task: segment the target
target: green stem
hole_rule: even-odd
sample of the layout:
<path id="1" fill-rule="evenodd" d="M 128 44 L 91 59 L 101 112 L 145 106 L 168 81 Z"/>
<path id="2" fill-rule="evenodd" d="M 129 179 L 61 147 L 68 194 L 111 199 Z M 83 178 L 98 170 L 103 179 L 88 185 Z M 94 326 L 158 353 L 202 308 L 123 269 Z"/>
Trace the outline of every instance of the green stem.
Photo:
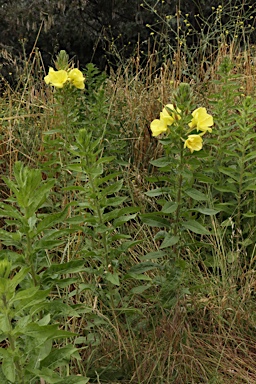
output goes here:
<path id="1" fill-rule="evenodd" d="M 108 252 L 109 254 L 108 248 L 106 234 L 104 231 L 102 234 L 102 241 L 104 250 L 105 258 L 105 268 L 107 271 L 109 264 L 109 259 Z M 105 225 L 104 224 L 103 218 L 99 202 L 97 198 L 97 196 L 94 200 L 95 209 L 99 220 L 99 224 L 101 225 Z M 90 186 L 94 196 L 98 195 L 97 194 L 96 187 L 92 176 L 91 176 L 90 172 L 87 172 L 89 181 Z M 86 165 L 87 171 L 90 169 L 90 165 L 87 156 L 86 161 Z"/>
<path id="2" fill-rule="evenodd" d="M 25 234 L 26 236 L 27 243 L 26 244 L 25 257 L 27 262 L 29 266 L 31 271 L 31 275 L 33 280 L 34 286 L 37 286 L 37 277 L 34 266 L 33 261 L 33 250 L 30 236 L 29 235 L 29 230 L 27 230 Z M 25 215 L 26 217 L 26 212 Z"/>
<path id="3" fill-rule="evenodd" d="M 183 146 L 183 142 L 181 142 L 180 151 L 180 163 L 178 168 L 179 174 L 177 189 L 177 193 L 176 198 L 177 207 L 175 215 L 174 235 L 176 236 L 178 234 L 180 225 L 180 213 L 182 198 L 182 186 L 183 178 L 182 174 L 183 168 L 183 150 L 184 150 Z"/>
<path id="4" fill-rule="evenodd" d="M 86 169 L 89 181 L 90 186 L 93 193 L 95 210 L 98 217 L 98 220 L 100 225 L 104 225 L 104 222 L 101 209 L 99 202 L 97 198 L 97 188 L 94 182 L 94 180 L 90 172 L 91 165 L 89 160 L 87 156 L 86 157 Z M 105 260 L 105 270 L 107 271 L 109 267 L 110 262 L 109 257 L 109 249 L 108 245 L 107 236 L 105 232 L 103 232 L 102 235 L 102 242 L 104 250 Z M 116 318 L 114 301 L 113 294 L 113 287 L 111 283 L 107 282 L 111 308 L 116 325 L 119 329 L 118 324 L 118 322 Z"/>
<path id="5" fill-rule="evenodd" d="M 9 309 L 8 306 L 8 302 L 5 295 L 3 295 L 2 299 L 3 305 L 5 309 L 5 313 L 8 325 L 10 332 L 7 332 L 7 338 L 9 341 L 10 346 L 11 350 L 15 353 L 16 347 L 16 340 L 11 331 L 12 331 L 12 323 L 8 313 Z M 18 376 L 18 380 L 17 384 L 24 384 L 24 375 L 20 364 L 19 361 L 18 361 L 14 359 L 14 363 L 17 376 Z"/>

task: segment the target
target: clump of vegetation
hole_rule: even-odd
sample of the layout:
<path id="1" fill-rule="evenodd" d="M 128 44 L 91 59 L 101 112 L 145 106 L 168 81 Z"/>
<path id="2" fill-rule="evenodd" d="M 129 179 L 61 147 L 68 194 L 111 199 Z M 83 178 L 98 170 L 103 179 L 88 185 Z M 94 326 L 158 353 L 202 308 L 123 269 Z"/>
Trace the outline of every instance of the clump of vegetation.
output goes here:
<path id="1" fill-rule="evenodd" d="M 1 102 L 0 151 L 1 155 L 0 252 L 0 383 L 148 383 L 256 383 L 255 348 L 255 205 L 256 165 L 255 122 L 256 114 L 254 48 L 248 41 L 252 28 L 235 22 L 241 19 L 241 8 L 229 14 L 239 17 L 222 26 L 222 14 L 228 14 L 227 8 L 219 6 L 207 20 L 195 40 L 199 45 L 189 47 L 186 42 L 192 32 L 181 36 L 180 22 L 190 24 L 187 15 L 185 20 L 181 11 L 164 20 L 165 30 L 155 30 L 156 43 L 163 47 L 163 51 L 149 53 L 146 64 L 142 67 L 139 56 L 120 63 L 120 68 L 107 76 L 91 64 L 79 69 L 65 51 L 61 50 L 51 68 L 45 72 L 40 52 L 35 50 L 33 60 L 26 61 L 19 85 L 15 91 L 6 84 Z M 176 28 L 177 45 L 168 54 L 168 33 Z M 143 2 L 144 6 L 155 13 L 151 3 Z M 193 48 L 197 53 L 197 62 L 191 56 Z"/>

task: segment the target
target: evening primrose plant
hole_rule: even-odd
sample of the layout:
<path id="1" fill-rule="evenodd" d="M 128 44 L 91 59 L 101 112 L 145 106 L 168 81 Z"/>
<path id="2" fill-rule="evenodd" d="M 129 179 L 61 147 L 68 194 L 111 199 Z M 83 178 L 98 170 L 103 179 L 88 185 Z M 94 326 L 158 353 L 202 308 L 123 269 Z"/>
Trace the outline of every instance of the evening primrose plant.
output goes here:
<path id="1" fill-rule="evenodd" d="M 81 93 L 85 88 L 85 78 L 83 74 L 78 68 L 74 68 L 74 64 L 69 61 L 69 57 L 65 51 L 60 51 L 55 62 L 56 70 L 50 67 L 48 74 L 43 78 L 46 84 L 52 87 L 53 93 L 53 103 L 51 107 L 54 121 L 54 129 L 43 132 L 44 144 L 42 152 L 42 156 L 48 160 L 41 162 L 44 168 L 44 172 L 51 176 L 59 175 L 58 179 L 66 184 L 69 178 L 67 167 L 69 159 L 69 154 L 68 149 L 72 142 L 76 131 L 79 117 L 79 104 L 81 104 Z"/>
<path id="2" fill-rule="evenodd" d="M 151 226 L 163 228 L 156 233 L 155 240 L 161 241 L 160 248 L 162 255 L 170 254 L 175 265 L 171 267 L 172 271 L 177 270 L 177 274 L 180 278 L 176 282 L 178 286 L 182 287 L 180 270 L 181 256 L 187 244 L 191 242 L 190 233 L 197 235 L 209 235 L 208 223 L 202 218 L 198 218 L 194 210 L 200 209 L 198 202 L 205 202 L 203 212 L 210 214 L 214 212 L 207 205 L 208 196 L 196 187 L 194 174 L 201 166 L 200 159 L 205 157 L 204 153 L 200 154 L 207 138 L 212 131 L 212 127 L 214 123 L 212 115 L 207 112 L 206 108 L 201 106 L 194 108 L 193 95 L 190 86 L 184 83 L 180 85 L 173 97 L 173 103 L 165 106 L 160 114 L 159 119 L 154 119 L 150 125 L 152 136 L 160 137 L 158 141 L 162 144 L 164 151 L 164 156 L 150 163 L 159 170 L 159 174 L 148 179 L 153 182 L 161 185 L 157 188 L 146 192 L 146 195 L 157 199 L 157 203 L 161 208 L 160 212 L 142 214 L 142 221 Z M 177 291 L 177 286 L 172 287 Z"/>
<path id="3" fill-rule="evenodd" d="M 42 174 L 40 169 L 31 169 L 20 162 L 16 162 L 13 167 L 14 179 L 3 178 L 11 193 L 11 197 L 0 203 L 0 216 L 3 222 L 3 226 L 0 230 L 0 239 L 3 247 L 0 251 L 0 337 L 1 341 L 0 352 L 0 380 L 2 384 L 12 383 L 19 384 L 45 382 L 50 383 L 86 383 L 89 379 L 76 376 L 70 373 L 70 358 L 80 359 L 78 349 L 66 341 L 70 338 L 74 338 L 76 334 L 62 327 L 68 316 L 79 317 L 79 313 L 64 299 L 58 299 L 55 293 L 60 291 L 62 287 L 75 283 L 76 279 L 65 279 L 64 275 L 84 270 L 83 261 L 79 260 L 66 262 L 62 264 L 54 263 L 53 256 L 64 243 L 70 231 L 61 227 L 67 215 L 67 207 L 61 212 L 48 213 L 44 212 L 55 182 L 51 180 L 42 180 Z M 56 347 L 55 340 L 61 340 L 65 344 L 61 347 Z"/>

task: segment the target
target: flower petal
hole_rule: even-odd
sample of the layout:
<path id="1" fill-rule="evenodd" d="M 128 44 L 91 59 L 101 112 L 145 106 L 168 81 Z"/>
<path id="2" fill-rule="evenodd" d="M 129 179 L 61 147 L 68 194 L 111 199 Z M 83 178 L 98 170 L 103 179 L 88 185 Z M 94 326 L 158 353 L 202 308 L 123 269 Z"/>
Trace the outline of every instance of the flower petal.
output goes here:
<path id="1" fill-rule="evenodd" d="M 203 141 L 201 136 L 196 134 L 194 135 L 189 135 L 187 139 L 184 144 L 184 148 L 189 148 L 192 154 L 193 152 L 194 151 L 200 151 L 202 149 L 202 145 Z"/>
<path id="2" fill-rule="evenodd" d="M 206 108 L 202 107 L 198 107 L 192 114 L 193 118 L 189 124 L 188 124 L 191 129 L 196 128 L 197 128 L 197 131 L 207 132 L 206 131 L 212 132 L 212 129 L 210 128 L 213 124 L 213 117 L 209 114 L 207 113 Z"/>
<path id="3" fill-rule="evenodd" d="M 44 79 L 46 83 L 46 84 L 50 84 L 57 88 L 62 88 L 66 82 L 68 78 L 67 72 L 64 70 L 55 71 L 54 69 L 50 67 L 49 70 L 49 72 L 47 76 L 46 75 Z"/>
<path id="4" fill-rule="evenodd" d="M 79 69 L 75 68 L 71 70 L 70 70 L 68 74 L 68 79 L 75 87 L 79 89 L 83 89 L 85 88 L 84 81 L 85 80 L 82 73 Z"/>
<path id="5" fill-rule="evenodd" d="M 157 136 L 161 134 L 162 133 L 167 131 L 167 125 L 165 121 L 163 120 L 156 119 L 152 121 L 150 125 L 150 128 L 152 132 L 152 136 Z"/>

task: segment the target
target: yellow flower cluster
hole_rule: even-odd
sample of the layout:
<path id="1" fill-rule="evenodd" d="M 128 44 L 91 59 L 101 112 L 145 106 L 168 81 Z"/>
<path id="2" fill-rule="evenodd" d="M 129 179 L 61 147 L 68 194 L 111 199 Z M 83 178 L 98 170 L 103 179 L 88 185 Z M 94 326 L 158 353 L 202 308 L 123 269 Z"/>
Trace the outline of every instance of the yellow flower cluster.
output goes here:
<path id="1" fill-rule="evenodd" d="M 164 107 L 161 113 L 160 111 L 160 119 L 156 119 L 152 121 L 150 127 L 152 132 L 152 136 L 157 136 L 164 132 L 166 132 L 168 128 L 168 126 L 171 126 L 174 122 L 175 121 L 180 119 L 181 118 L 180 114 L 181 112 L 178 108 L 176 111 L 173 105 L 174 104 L 167 104 L 165 108 Z"/>
<path id="2" fill-rule="evenodd" d="M 188 133 L 196 129 L 198 133 L 199 131 L 202 133 L 188 135 L 188 138 L 185 140 L 181 139 L 184 141 L 184 148 L 189 148 L 192 154 L 194 151 L 198 151 L 202 149 L 203 142 L 202 137 L 206 132 L 212 132 L 213 117 L 207 113 L 206 108 L 202 107 L 198 107 L 192 114 L 192 121 L 188 124 L 189 128 Z M 181 120 L 181 112 L 179 108 L 175 109 L 172 104 L 167 104 L 160 114 L 160 119 L 156 119 L 151 122 L 150 127 L 152 132 L 152 136 L 157 136 L 167 131 L 170 126 L 176 121 Z"/>
<path id="3" fill-rule="evenodd" d="M 52 68 L 50 66 L 48 75 L 44 78 L 46 84 L 50 84 L 56 88 L 63 88 L 64 84 L 69 83 L 79 89 L 83 89 L 85 88 L 84 81 L 85 80 L 82 73 L 79 69 L 76 68 L 72 69 L 67 70 L 69 71 L 64 70 L 60 70 L 56 71 Z"/>

